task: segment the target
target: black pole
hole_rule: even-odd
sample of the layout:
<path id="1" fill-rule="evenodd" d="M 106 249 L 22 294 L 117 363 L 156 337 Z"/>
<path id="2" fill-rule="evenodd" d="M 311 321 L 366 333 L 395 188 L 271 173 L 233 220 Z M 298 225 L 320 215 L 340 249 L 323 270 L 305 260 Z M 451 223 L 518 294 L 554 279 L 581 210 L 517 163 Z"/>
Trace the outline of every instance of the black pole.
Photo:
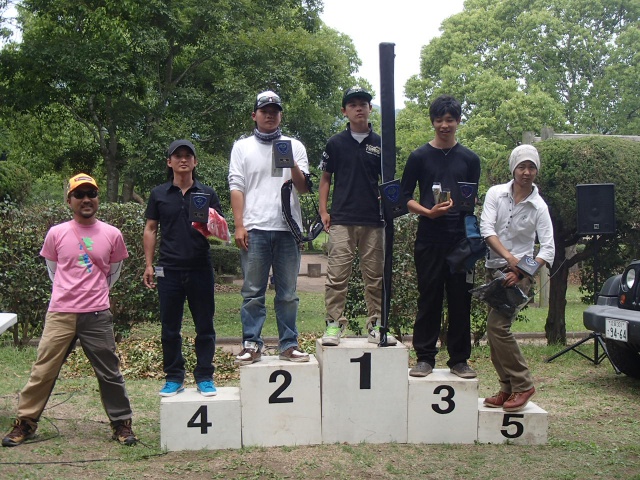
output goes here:
<path id="1" fill-rule="evenodd" d="M 593 282 L 594 288 L 594 304 L 597 304 L 599 295 L 598 286 L 598 272 L 599 264 L 598 266 L 599 237 L 600 236 L 596 235 L 594 244 L 595 248 L 594 249 L 593 272 L 594 278 Z"/>
<path id="2" fill-rule="evenodd" d="M 395 43 L 380 43 L 379 47 L 380 63 L 381 97 L 381 143 L 382 149 L 381 160 L 382 184 L 392 180 L 395 178 L 396 158 L 395 114 L 394 85 L 394 62 L 395 56 L 394 49 Z M 394 235 L 393 214 L 383 205 L 383 216 L 385 221 L 383 287 L 381 328 L 380 326 L 380 346 L 387 346 L 387 338 L 391 296 L 392 264 Z"/>

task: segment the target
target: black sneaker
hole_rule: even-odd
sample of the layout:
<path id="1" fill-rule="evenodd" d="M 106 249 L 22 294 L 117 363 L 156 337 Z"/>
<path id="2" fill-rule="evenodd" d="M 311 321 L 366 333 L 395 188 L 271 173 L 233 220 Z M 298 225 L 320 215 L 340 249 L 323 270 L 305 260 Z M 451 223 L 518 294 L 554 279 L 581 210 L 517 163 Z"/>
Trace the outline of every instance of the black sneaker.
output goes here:
<path id="1" fill-rule="evenodd" d="M 25 441 L 34 437 L 37 429 L 37 423 L 32 420 L 24 418 L 24 419 L 15 419 L 11 432 L 4 437 L 2 441 L 2 446 L 7 447 L 12 447 L 20 445 Z"/>
<path id="2" fill-rule="evenodd" d="M 138 442 L 138 438 L 135 435 L 132 429 L 132 423 L 131 419 L 126 419 L 128 420 L 123 420 L 111 422 L 111 426 L 113 431 L 112 439 L 118 441 L 122 445 L 130 446 L 134 445 Z"/>
<path id="3" fill-rule="evenodd" d="M 416 365 L 409 370 L 409 375 L 413 377 L 425 377 L 432 373 L 433 367 L 428 363 L 424 361 L 418 361 Z"/>
<path id="4" fill-rule="evenodd" d="M 450 368 L 450 372 L 462 378 L 469 379 L 476 378 L 477 374 L 466 362 L 462 362 L 457 364 Z"/>

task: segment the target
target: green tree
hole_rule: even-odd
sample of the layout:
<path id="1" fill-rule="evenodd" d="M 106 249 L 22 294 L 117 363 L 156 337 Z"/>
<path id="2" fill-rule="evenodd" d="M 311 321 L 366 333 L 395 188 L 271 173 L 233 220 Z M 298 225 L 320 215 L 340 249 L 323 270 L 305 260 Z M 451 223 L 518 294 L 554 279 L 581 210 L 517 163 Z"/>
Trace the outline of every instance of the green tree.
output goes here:
<path id="1" fill-rule="evenodd" d="M 0 44 L 2 43 L 11 36 L 11 30 L 7 24 L 7 20 L 6 15 L 7 9 L 9 6 L 9 0 L 0 0 Z"/>
<path id="2" fill-rule="evenodd" d="M 507 179 L 506 159 L 526 131 L 540 132 L 545 125 L 559 132 L 617 134 L 637 133 L 639 108 L 638 53 L 640 49 L 640 3 L 634 0 L 467 0 L 464 11 L 443 21 L 441 34 L 422 49 L 420 73 L 407 82 L 406 93 L 412 104 L 398 120 L 400 152 L 407 154 L 418 140 L 430 139 L 432 134 L 414 131 L 426 125 L 418 117 L 428 118 L 428 101 L 442 92 L 457 96 L 463 106 L 463 120 L 459 137 L 463 143 L 476 151 L 482 158 L 484 187 Z M 613 165 L 597 167 L 590 163 L 601 161 L 595 152 L 563 151 L 570 158 L 547 158 L 547 148 L 544 141 L 540 146 L 544 163 L 539 179 L 544 197 L 557 196 L 552 208 L 556 240 L 557 257 L 551 282 L 551 294 L 547 330 L 547 341 L 565 343 L 564 312 L 567 273 L 565 268 L 592 255 L 594 246 L 588 242 L 583 252 L 564 262 L 564 248 L 578 243 L 575 227 L 575 198 L 568 199 L 567 192 L 574 192 L 576 183 L 601 183 L 608 177 L 626 195 L 634 188 L 614 173 L 620 161 L 611 159 Z M 548 161 L 578 162 L 581 168 L 571 169 L 571 177 L 560 187 L 549 174 L 569 173 L 546 168 Z M 629 233 L 621 231 L 617 238 L 619 249 L 628 249 Z"/>
<path id="3" fill-rule="evenodd" d="M 548 140 L 537 144 L 543 163 L 537 182 L 549 206 L 554 228 L 556 254 L 551 272 L 549 309 L 545 329 L 548 343 L 566 343 L 565 314 L 566 302 L 565 298 L 569 268 L 581 262 L 588 262 L 588 267 L 593 264 L 594 255 L 598 255 L 602 280 L 612 273 L 621 271 L 629 260 L 638 258 L 640 233 L 637 228 L 637 220 L 640 216 L 640 143 L 617 138 L 597 137 L 588 137 L 575 140 Z M 616 234 L 584 237 L 577 234 L 576 184 L 615 183 Z M 580 246 L 575 255 L 570 257 L 566 254 L 571 246 Z M 583 290 L 594 292 L 590 281 L 583 285 Z M 584 279 L 592 280 L 593 269 L 587 268 L 591 274 Z"/>
<path id="4" fill-rule="evenodd" d="M 449 91 L 464 101 L 465 115 L 471 120 L 487 108 L 486 99 L 506 100 L 514 90 L 537 95 L 545 94 L 562 107 L 568 133 L 629 133 L 635 127 L 619 122 L 622 117 L 635 123 L 638 119 L 637 99 L 629 104 L 623 100 L 637 97 L 638 83 L 632 76 L 638 69 L 637 52 L 640 46 L 638 32 L 640 4 L 633 0 L 500 0 L 468 0 L 463 12 L 444 21 L 441 35 L 422 49 L 420 75 L 413 78 L 407 87 L 409 97 L 422 104 L 436 92 Z M 557 112 L 552 111 L 553 104 L 545 100 L 546 109 L 542 110 L 548 118 L 538 118 L 551 127 L 558 121 Z M 524 120 L 536 111 L 514 112 Z M 514 128 L 513 137 L 518 141 L 520 137 Z"/>
<path id="5" fill-rule="evenodd" d="M 176 137 L 190 137 L 198 143 L 201 159 L 226 158 L 234 140 L 240 133 L 251 131 L 250 114 L 255 93 L 267 88 L 276 89 L 283 97 L 287 107 L 286 128 L 314 150 L 318 149 L 338 112 L 340 90 L 348 83 L 359 62 L 350 39 L 324 26 L 318 16 L 321 3 L 316 1 L 266 0 L 249 1 L 179 0 L 154 0 L 150 1 L 24 0 L 19 7 L 19 24 L 23 31 L 22 42 L 5 44 L 0 56 L 0 97 L 17 111 L 32 112 L 54 105 L 60 106 L 82 127 L 99 152 L 105 173 L 107 197 L 111 201 L 118 199 L 120 185 L 125 201 L 131 198 L 135 187 L 143 192 L 164 178 L 163 152 L 169 142 Z"/>

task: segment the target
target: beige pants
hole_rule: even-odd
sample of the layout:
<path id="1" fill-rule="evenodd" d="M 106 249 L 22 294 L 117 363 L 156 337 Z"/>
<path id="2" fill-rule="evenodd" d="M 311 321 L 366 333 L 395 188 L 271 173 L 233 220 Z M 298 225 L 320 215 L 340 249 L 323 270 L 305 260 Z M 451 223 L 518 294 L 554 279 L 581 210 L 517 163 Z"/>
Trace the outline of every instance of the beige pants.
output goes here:
<path id="1" fill-rule="evenodd" d="M 383 247 L 383 239 L 384 229 L 379 227 L 332 225 L 329 232 L 327 277 L 325 287 L 325 302 L 327 313 L 326 322 L 339 322 L 346 325 L 347 320 L 344 314 L 349 279 L 351 275 L 353 262 L 357 249 L 360 260 L 360 266 L 365 288 L 364 295 L 367 308 L 367 329 L 376 324 L 381 316 L 383 269 L 384 256 Z"/>
<path id="2" fill-rule="evenodd" d="M 123 378 L 120 372 L 113 330 L 113 321 L 111 312 L 107 310 L 93 313 L 69 313 L 47 312 L 44 330 L 38 348 L 36 361 L 32 367 L 30 378 L 20 394 L 18 409 L 18 418 L 27 418 L 38 421 L 48 401 L 64 361 L 73 349 L 77 338 L 79 338 L 83 349 L 95 372 L 99 385 L 102 402 L 110 421 L 125 420 L 133 417 Z"/>
<path id="3" fill-rule="evenodd" d="M 500 390 L 507 393 L 514 393 L 526 391 L 533 387 L 533 379 L 523 355 L 515 338 L 510 329 L 517 313 L 510 317 L 506 317 L 495 309 L 491 309 L 487 319 L 487 336 L 490 349 L 490 357 L 499 378 Z M 526 296 L 531 288 L 531 280 L 525 277 L 517 284 Z M 487 269 L 487 282 L 493 280 L 492 276 L 496 269 Z"/>

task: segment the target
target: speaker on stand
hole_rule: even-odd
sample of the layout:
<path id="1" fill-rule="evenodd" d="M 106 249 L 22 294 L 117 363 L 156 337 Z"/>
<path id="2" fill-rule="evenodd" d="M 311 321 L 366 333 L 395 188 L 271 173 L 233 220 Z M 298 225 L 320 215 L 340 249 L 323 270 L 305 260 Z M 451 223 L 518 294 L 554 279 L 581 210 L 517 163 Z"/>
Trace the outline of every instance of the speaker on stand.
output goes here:
<path id="1" fill-rule="evenodd" d="M 576 184 L 577 234 L 584 236 L 595 236 L 595 246 L 593 268 L 594 272 L 594 297 L 597 304 L 598 297 L 598 239 L 600 235 L 616 233 L 615 210 L 615 198 L 614 183 L 604 184 Z M 609 359 L 616 373 L 621 373 L 610 357 L 601 333 L 591 332 L 589 336 L 569 346 L 546 360 L 547 363 L 571 350 L 579 354 L 596 365 L 600 363 L 605 357 Z M 575 348 L 591 339 L 594 339 L 594 355 L 592 359 Z M 598 350 L 599 345 L 604 350 L 601 355 Z"/>
<path id="2" fill-rule="evenodd" d="M 608 183 L 606 184 L 580 184 L 576 185 L 577 228 L 577 234 L 584 236 L 596 236 L 594 258 L 594 297 L 597 303 L 598 293 L 598 235 L 613 234 L 616 232 L 615 212 L 615 197 L 614 184 Z"/>
<path id="3" fill-rule="evenodd" d="M 577 231 L 578 235 L 591 235 L 612 234 L 616 232 L 615 211 L 615 199 L 614 184 L 608 183 L 606 184 L 580 184 L 576 185 Z"/>

